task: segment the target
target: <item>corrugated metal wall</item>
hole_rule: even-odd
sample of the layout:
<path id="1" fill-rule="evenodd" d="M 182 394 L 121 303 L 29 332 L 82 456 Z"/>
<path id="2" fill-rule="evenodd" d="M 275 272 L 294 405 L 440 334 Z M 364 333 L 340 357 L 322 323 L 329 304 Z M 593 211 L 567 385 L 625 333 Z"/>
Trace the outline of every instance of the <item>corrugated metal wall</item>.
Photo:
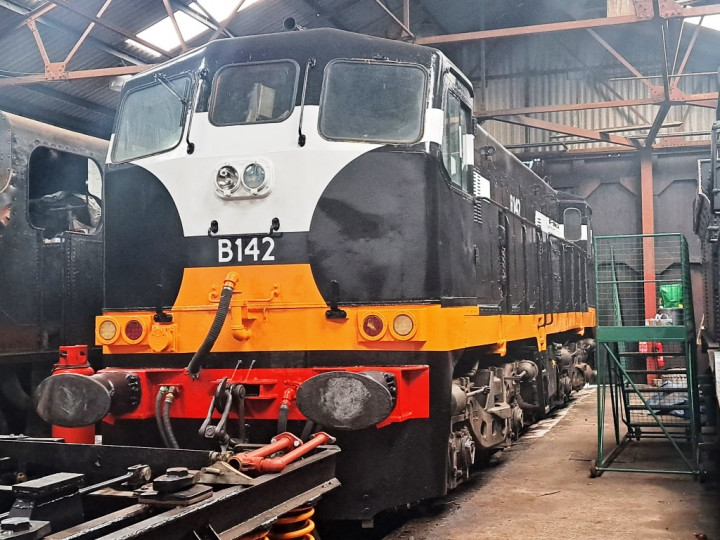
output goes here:
<path id="1" fill-rule="evenodd" d="M 648 99 L 651 95 L 648 86 L 638 79 L 628 79 L 632 74 L 585 31 L 569 31 L 521 38 L 508 38 L 490 42 L 487 47 L 485 89 L 481 88 L 480 46 L 476 43 L 466 45 L 461 55 L 451 55 L 473 79 L 476 89 L 476 108 L 490 111 L 539 106 L 572 104 L 622 100 Z M 635 107 L 607 108 L 532 114 L 534 118 L 576 127 L 595 130 L 652 124 L 658 110 L 657 105 L 641 105 Z M 540 143 L 538 147 L 523 150 L 543 152 L 563 150 L 562 145 L 546 146 L 550 143 L 574 139 L 549 132 L 490 120 L 484 126 L 506 146 Z M 675 127 L 663 129 L 660 134 L 707 132 L 714 118 L 713 109 L 682 105 L 672 107 L 664 123 L 681 123 Z M 660 76 L 663 68 L 659 62 L 657 35 L 640 37 L 623 55 L 645 76 Z M 681 78 L 679 88 L 688 94 L 717 91 L 716 77 L 712 74 Z M 685 73 L 717 70 L 718 59 L 694 50 Z M 601 143 L 568 144 L 571 149 L 598 148 L 609 146 Z M 644 137 L 646 131 L 622 131 L 619 135 Z M 681 61 L 689 32 L 687 28 L 677 64 Z M 645 79 L 650 84 L 662 87 L 662 78 Z M 689 140 L 706 140 L 708 135 L 689 136 Z"/>

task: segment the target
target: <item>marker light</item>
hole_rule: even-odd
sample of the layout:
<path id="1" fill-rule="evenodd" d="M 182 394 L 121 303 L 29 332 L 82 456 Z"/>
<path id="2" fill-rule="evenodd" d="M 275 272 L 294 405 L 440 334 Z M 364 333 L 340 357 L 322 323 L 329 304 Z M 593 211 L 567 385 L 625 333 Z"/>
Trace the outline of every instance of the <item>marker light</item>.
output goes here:
<path id="1" fill-rule="evenodd" d="M 266 174 L 264 168 L 260 165 L 256 163 L 252 163 L 246 167 L 243 173 L 242 181 L 245 188 L 252 192 L 256 192 L 264 186 L 266 181 Z"/>
<path id="2" fill-rule="evenodd" d="M 118 333 L 118 329 L 116 325 L 113 321 L 109 320 L 104 320 L 100 325 L 98 329 L 98 334 L 101 339 L 108 342 L 112 341 L 116 338 Z"/>
<path id="3" fill-rule="evenodd" d="M 380 316 L 372 314 L 365 317 L 363 321 L 363 331 L 370 339 L 377 338 L 383 334 L 384 330 L 384 323 Z"/>
<path id="4" fill-rule="evenodd" d="M 399 314 L 394 318 L 393 323 L 393 329 L 396 334 L 401 337 L 405 337 L 409 335 L 413 332 L 415 326 L 413 319 L 409 315 L 405 314 Z"/>
<path id="5" fill-rule="evenodd" d="M 139 340 L 143 337 L 144 331 L 144 327 L 138 320 L 132 319 L 126 323 L 124 331 L 126 337 L 130 341 L 135 342 Z"/>
<path id="6" fill-rule="evenodd" d="M 221 191 L 227 193 L 235 191 L 239 185 L 239 177 L 238 172 L 234 167 L 227 165 L 220 167 L 216 176 L 216 187 Z"/>

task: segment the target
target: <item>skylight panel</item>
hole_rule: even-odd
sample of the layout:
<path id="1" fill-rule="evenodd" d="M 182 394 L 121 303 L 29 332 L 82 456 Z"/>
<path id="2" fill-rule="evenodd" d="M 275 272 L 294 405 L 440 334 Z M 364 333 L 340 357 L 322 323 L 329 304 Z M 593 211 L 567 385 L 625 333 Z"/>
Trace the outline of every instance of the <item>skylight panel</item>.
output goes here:
<path id="1" fill-rule="evenodd" d="M 181 45 L 180 40 L 169 17 L 167 17 L 158 22 L 137 34 L 142 39 L 168 52 Z M 184 13 L 180 11 L 173 13 L 185 41 L 190 40 L 203 32 L 207 27 Z"/>
<path id="2" fill-rule="evenodd" d="M 704 18 L 698 17 L 686 18 L 685 21 L 691 24 L 699 24 L 702 18 L 701 26 L 714 30 L 720 31 L 720 15 L 711 15 L 703 17 Z"/>
<path id="3" fill-rule="evenodd" d="M 181 43 L 170 17 L 166 17 L 138 33 L 137 36 L 143 40 L 169 53 L 179 47 Z M 222 21 L 229 17 L 239 2 L 238 0 L 198 0 L 188 6 L 199 13 L 203 11 L 198 7 L 198 3 L 218 21 Z M 184 40 L 189 41 L 206 31 L 209 31 L 208 27 L 181 11 L 175 11 L 174 16 Z M 162 55 L 132 39 L 127 39 L 126 43 L 132 47 L 138 49 L 151 56 L 156 58 Z M 245 9 L 262 0 L 246 0 L 238 11 Z"/>

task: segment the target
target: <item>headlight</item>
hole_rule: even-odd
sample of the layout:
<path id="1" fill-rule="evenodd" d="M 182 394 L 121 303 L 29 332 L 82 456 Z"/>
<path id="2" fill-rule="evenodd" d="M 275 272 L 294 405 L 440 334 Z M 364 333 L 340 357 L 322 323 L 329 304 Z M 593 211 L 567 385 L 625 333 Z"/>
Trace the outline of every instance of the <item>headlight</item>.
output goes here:
<path id="1" fill-rule="evenodd" d="M 233 166 L 225 165 L 219 169 L 215 180 L 217 189 L 221 191 L 221 192 L 230 193 L 236 190 L 239 184 L 239 176 L 237 171 Z"/>
<path id="2" fill-rule="evenodd" d="M 252 163 L 245 168 L 242 181 L 245 188 L 252 192 L 256 192 L 264 186 L 266 181 L 266 176 L 264 168 L 260 165 L 256 163 Z"/>
<path id="3" fill-rule="evenodd" d="M 101 339 L 106 342 L 111 342 L 117 338 L 118 334 L 118 328 L 114 321 L 110 320 L 104 320 L 99 326 L 98 330 L 98 334 Z"/>
<path id="4" fill-rule="evenodd" d="M 393 323 L 393 330 L 400 338 L 407 337 L 412 333 L 415 328 L 415 324 L 411 316 L 407 314 L 399 314 L 394 318 Z"/>

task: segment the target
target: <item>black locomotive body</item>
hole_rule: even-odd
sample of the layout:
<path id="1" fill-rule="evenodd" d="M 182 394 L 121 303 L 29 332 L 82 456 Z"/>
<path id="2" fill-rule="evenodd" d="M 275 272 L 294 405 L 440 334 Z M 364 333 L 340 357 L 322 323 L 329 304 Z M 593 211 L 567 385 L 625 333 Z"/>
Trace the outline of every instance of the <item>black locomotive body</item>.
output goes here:
<path id="1" fill-rule="evenodd" d="M 219 40 L 133 78 L 125 86 L 110 153 L 105 186 L 106 227 L 104 309 L 96 324 L 96 341 L 103 346 L 105 369 L 93 377 L 104 382 L 91 388 L 61 375 L 41 390 L 44 403 L 52 404 L 72 393 L 97 396 L 97 409 L 70 417 L 50 407 L 41 414 L 55 424 L 75 426 L 103 419 L 104 443 L 203 447 L 240 441 L 265 442 L 282 430 L 306 436 L 321 428 L 335 437 L 342 450 L 337 473 L 343 486 L 321 502 L 328 518 L 371 520 L 379 511 L 442 495 L 468 477 L 472 466 L 515 439 L 526 423 L 539 419 L 585 384 L 594 345 L 590 210 L 582 199 L 554 191 L 474 122 L 472 85 L 439 50 L 329 29 Z M 206 429 L 219 418 L 214 397 L 228 406 L 230 420 L 219 429 Z M 171 397 L 163 419 L 157 406 Z"/>
<path id="2" fill-rule="evenodd" d="M 32 408 L 25 390 L 49 374 L 59 346 L 68 343 L 93 344 L 92 320 L 100 313 L 102 302 L 102 240 L 100 199 L 92 196 L 91 189 L 99 198 L 102 180 L 101 169 L 107 149 L 107 142 L 17 116 L 0 112 L 0 251 L 2 258 L 0 269 L 0 361 L 3 367 L 0 430 L 23 431 L 25 414 Z"/>
<path id="3" fill-rule="evenodd" d="M 711 158 L 698 161 L 698 193 L 694 205 L 694 214 L 693 229 L 700 236 L 701 246 L 704 293 L 704 309 L 699 334 L 702 344 L 703 352 L 707 354 L 707 361 L 714 385 L 700 385 L 706 400 L 707 420 L 709 424 L 717 426 L 719 422 L 718 405 L 717 397 L 720 393 L 720 250 L 718 246 L 720 239 L 720 183 L 718 147 L 720 132 L 720 121 L 716 121 L 711 128 Z M 701 381 L 708 379 L 702 376 Z"/>

